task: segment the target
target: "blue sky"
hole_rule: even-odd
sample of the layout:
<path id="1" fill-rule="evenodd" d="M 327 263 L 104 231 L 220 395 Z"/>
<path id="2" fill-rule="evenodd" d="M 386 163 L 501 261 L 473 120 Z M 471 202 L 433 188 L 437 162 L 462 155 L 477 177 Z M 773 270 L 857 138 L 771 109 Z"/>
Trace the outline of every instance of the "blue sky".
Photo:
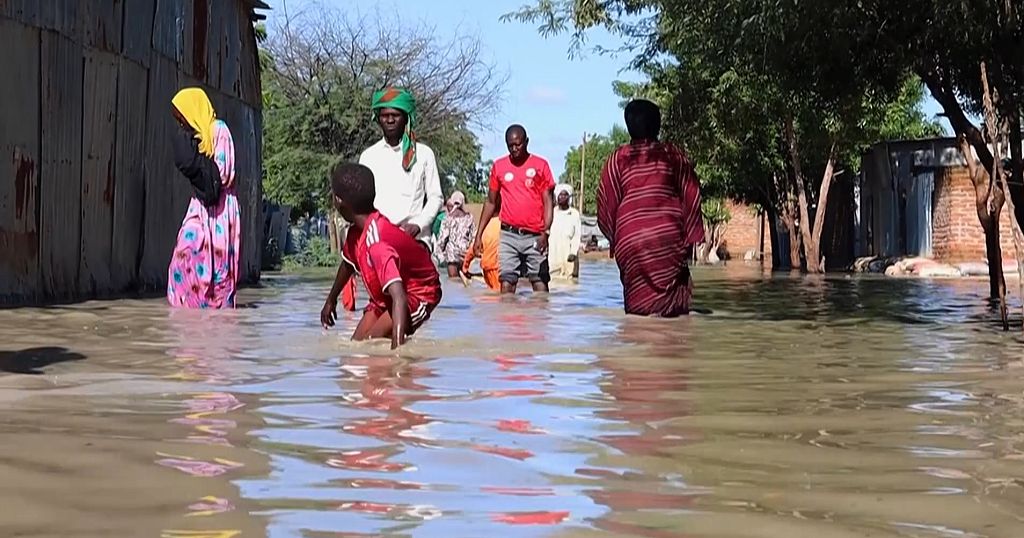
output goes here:
<path id="1" fill-rule="evenodd" d="M 611 82 L 616 79 L 639 80 L 638 74 L 624 70 L 630 59 L 628 54 L 615 57 L 588 52 L 579 58 L 568 58 L 569 36 L 542 38 L 533 25 L 500 22 L 500 16 L 532 0 L 316 0 L 321 4 L 355 14 L 398 13 L 404 25 L 429 24 L 439 31 L 479 37 L 483 45 L 485 58 L 508 73 L 509 79 L 500 112 L 488 122 L 491 128 L 485 132 L 478 132 L 485 160 L 505 154 L 503 135 L 505 127 L 512 123 L 521 123 L 527 128 L 531 142 L 531 151 L 548 159 L 555 174 L 559 176 L 564 168 L 564 158 L 569 146 L 579 144 L 583 133 L 604 133 L 621 120 L 618 99 L 611 90 Z M 619 42 L 602 30 L 589 33 L 589 45 L 616 46 Z M 271 18 L 282 15 L 283 0 L 270 0 Z M 931 116 L 938 111 L 937 103 L 929 99 L 924 110 Z M 302 0 L 285 0 L 291 10 L 307 2 Z"/>

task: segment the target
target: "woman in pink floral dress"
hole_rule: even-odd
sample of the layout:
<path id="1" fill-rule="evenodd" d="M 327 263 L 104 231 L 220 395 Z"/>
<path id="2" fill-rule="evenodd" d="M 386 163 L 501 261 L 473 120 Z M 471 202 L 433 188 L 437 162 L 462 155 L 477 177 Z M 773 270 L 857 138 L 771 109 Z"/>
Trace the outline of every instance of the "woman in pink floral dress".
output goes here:
<path id="1" fill-rule="evenodd" d="M 231 134 L 226 124 L 217 118 L 212 105 L 204 91 L 198 88 L 185 88 L 177 93 L 172 101 L 174 115 L 180 127 L 174 141 L 175 164 L 193 186 L 193 195 L 178 234 L 168 273 L 167 299 L 172 307 L 191 308 L 233 308 L 239 274 L 240 234 L 240 208 L 234 189 L 234 148 Z"/>

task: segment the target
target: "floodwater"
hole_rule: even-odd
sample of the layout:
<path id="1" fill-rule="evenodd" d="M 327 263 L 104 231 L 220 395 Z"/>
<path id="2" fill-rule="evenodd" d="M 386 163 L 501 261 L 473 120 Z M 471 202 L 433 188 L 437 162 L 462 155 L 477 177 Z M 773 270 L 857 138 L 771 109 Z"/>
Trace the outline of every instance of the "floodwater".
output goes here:
<path id="1" fill-rule="evenodd" d="M 642 537 L 1021 537 L 1024 533 L 1024 350 L 1019 335 L 999 332 L 983 299 L 986 282 L 772 276 L 744 267 L 696 270 L 698 304 L 714 313 L 677 320 L 626 319 L 619 311 L 619 286 L 611 263 L 585 264 L 582 286 L 557 290 L 548 298 L 499 299 L 479 289 L 448 285 L 442 308 L 399 357 L 381 344 L 349 344 L 354 318 L 328 333 L 317 325 L 328 277 L 268 277 L 262 289 L 244 290 L 237 312 L 170 312 L 161 300 L 130 300 L 0 311 L 0 536 L 231 538 L 237 536 Z"/>

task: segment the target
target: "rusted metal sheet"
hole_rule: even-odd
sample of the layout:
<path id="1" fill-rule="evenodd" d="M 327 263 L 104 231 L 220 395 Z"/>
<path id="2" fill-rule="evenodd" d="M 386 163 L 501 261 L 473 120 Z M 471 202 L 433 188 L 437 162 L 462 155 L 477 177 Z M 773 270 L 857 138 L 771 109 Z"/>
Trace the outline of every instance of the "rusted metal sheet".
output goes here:
<path id="1" fill-rule="evenodd" d="M 167 58 L 178 62 L 182 56 L 183 50 L 183 45 L 182 41 L 184 24 L 184 0 L 156 0 L 155 14 L 153 18 L 152 41 L 152 49 Z"/>
<path id="2" fill-rule="evenodd" d="M 147 71 L 131 60 L 121 58 L 118 79 L 116 156 L 112 251 L 111 256 L 111 286 L 117 292 L 133 287 L 137 283 L 139 258 L 144 224 L 143 211 L 145 187 L 147 104 Z"/>
<path id="3" fill-rule="evenodd" d="M 148 75 L 148 95 L 145 145 L 145 193 L 144 208 L 143 249 L 139 274 L 140 283 L 146 288 L 161 290 L 166 286 L 167 269 L 179 225 L 185 208 L 174 205 L 174 185 L 185 179 L 179 177 L 174 164 L 170 138 L 175 127 L 171 111 L 171 100 L 178 87 L 177 72 L 175 62 L 154 51 Z"/>
<path id="4" fill-rule="evenodd" d="M 123 2 L 131 2 L 136 0 L 80 0 L 82 7 L 81 23 L 83 28 L 84 38 L 86 45 L 103 51 L 120 53 L 122 45 L 122 19 L 124 12 Z"/>
<path id="5" fill-rule="evenodd" d="M 37 202 L 40 155 L 40 85 L 39 30 L 8 19 L 0 19 L 0 68 L 6 79 L 0 86 L 0 254 L 0 301 L 26 300 L 36 296 L 39 291 L 39 248 Z"/>
<path id="6" fill-rule="evenodd" d="M 50 298 L 70 298 L 78 288 L 81 241 L 81 187 L 83 52 L 79 44 L 53 31 L 44 31 L 41 40 L 41 56 L 43 68 L 41 74 L 41 151 L 39 215 L 40 245 L 40 269 L 43 293 Z"/>
<path id="7" fill-rule="evenodd" d="M 90 50 L 85 53 L 83 90 L 82 143 L 82 200 L 81 223 L 82 227 L 81 260 L 79 271 L 79 290 L 87 295 L 110 293 L 110 277 L 111 243 L 113 228 L 113 205 L 116 186 L 115 165 L 118 59 L 112 54 Z"/>
<path id="8" fill-rule="evenodd" d="M 154 31 L 154 15 L 156 7 L 156 0 L 130 0 L 123 2 L 122 47 L 123 55 L 143 65 L 148 67 L 151 55 L 152 43 L 155 38 Z"/>
<path id="9" fill-rule="evenodd" d="M 30 26 L 36 26 L 38 22 L 39 8 L 40 0 L 0 0 L 0 17 L 4 17 L 9 18 Z"/>

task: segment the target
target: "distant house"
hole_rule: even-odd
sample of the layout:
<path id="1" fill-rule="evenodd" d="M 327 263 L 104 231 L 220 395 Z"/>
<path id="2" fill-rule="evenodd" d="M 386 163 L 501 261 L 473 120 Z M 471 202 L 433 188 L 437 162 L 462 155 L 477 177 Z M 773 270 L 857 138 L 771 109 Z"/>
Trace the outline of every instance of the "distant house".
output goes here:
<path id="1" fill-rule="evenodd" d="M 726 203 L 730 215 L 730 219 L 722 238 L 722 243 L 717 254 L 722 260 L 771 261 L 772 251 L 772 243 L 768 223 L 765 212 L 760 211 L 757 207 L 729 199 Z"/>
<path id="2" fill-rule="evenodd" d="M 986 260 L 985 239 L 976 211 L 975 192 L 966 164 L 953 138 L 939 138 L 930 140 L 888 142 L 876 144 L 863 156 L 861 172 L 854 190 L 856 228 L 855 251 L 856 256 L 918 256 L 931 258 L 948 263 Z M 1004 252 L 1013 252 L 1008 208 L 1004 207 L 1000 217 L 1001 240 Z"/>

